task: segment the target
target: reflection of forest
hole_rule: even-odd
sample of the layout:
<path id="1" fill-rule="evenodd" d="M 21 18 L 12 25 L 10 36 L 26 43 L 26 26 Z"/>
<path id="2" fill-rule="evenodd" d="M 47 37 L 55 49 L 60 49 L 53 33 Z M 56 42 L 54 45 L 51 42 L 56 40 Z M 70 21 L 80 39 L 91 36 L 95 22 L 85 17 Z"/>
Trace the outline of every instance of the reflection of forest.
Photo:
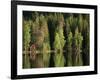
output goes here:
<path id="1" fill-rule="evenodd" d="M 43 12 L 39 12 L 23 11 L 23 68 L 33 68 L 50 67 L 57 67 L 78 66 L 82 66 L 89 65 L 89 28 L 89 14 L 84 14 L 66 13 L 59 13 Z"/>

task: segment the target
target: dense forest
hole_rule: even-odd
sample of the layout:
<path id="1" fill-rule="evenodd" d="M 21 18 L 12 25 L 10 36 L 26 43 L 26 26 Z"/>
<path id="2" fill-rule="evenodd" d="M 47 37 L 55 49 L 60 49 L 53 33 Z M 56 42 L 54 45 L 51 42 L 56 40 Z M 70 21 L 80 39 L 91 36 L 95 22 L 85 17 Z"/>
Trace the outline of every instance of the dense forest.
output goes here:
<path id="1" fill-rule="evenodd" d="M 77 66 L 85 66 L 89 65 L 89 48 L 90 42 L 89 37 L 90 31 L 89 18 L 89 14 L 69 13 L 51 12 L 41 12 L 27 11 L 23 11 L 23 55 L 23 68 L 37 68 L 54 67 L 60 67 Z"/>

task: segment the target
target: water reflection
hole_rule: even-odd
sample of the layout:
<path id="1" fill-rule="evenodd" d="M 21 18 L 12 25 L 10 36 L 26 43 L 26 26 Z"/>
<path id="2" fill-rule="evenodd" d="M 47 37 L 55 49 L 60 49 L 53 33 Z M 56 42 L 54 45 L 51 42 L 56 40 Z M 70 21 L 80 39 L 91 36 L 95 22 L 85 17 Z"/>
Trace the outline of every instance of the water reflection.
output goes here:
<path id="1" fill-rule="evenodd" d="M 48 51 L 37 51 L 31 52 L 33 51 L 27 51 L 27 54 L 24 53 L 26 53 L 24 50 L 23 57 L 23 65 L 27 64 L 24 62 L 27 61 L 28 65 L 27 63 L 28 67 L 26 68 L 42 68 L 46 67 L 44 68 L 49 67 L 60 67 L 64 66 L 64 62 L 65 62 L 63 53 L 65 53 L 65 50 L 52 50 Z"/>

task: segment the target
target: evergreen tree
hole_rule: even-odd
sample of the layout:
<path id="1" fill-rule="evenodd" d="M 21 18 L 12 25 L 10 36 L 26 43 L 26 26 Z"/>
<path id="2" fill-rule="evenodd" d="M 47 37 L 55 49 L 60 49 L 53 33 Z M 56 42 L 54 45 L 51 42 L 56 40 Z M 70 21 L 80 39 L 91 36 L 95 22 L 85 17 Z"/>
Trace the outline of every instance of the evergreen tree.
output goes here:
<path id="1" fill-rule="evenodd" d="M 50 46 L 51 50 L 54 50 L 54 46 L 55 34 L 55 30 L 57 26 L 57 19 L 58 21 L 57 17 L 57 13 L 50 13 L 49 12 L 47 21 L 48 23 L 48 28 L 49 32 Z M 54 52 L 51 52 L 50 57 L 50 65 L 48 66 L 53 67 L 54 67 Z"/>
<path id="2" fill-rule="evenodd" d="M 64 50 L 67 52 L 64 52 L 64 56 L 66 61 L 65 66 L 72 66 L 72 33 L 70 27 L 69 17 L 68 19 L 67 17 L 64 29 L 64 34 L 66 42 L 64 48 Z"/>
<path id="3" fill-rule="evenodd" d="M 72 56 L 73 66 L 82 66 L 83 65 L 82 60 L 81 50 L 82 46 L 82 42 L 83 38 L 81 34 L 80 32 L 79 34 L 78 28 L 76 28 L 75 33 L 73 40 L 73 52 Z"/>
<path id="4" fill-rule="evenodd" d="M 67 40 L 67 49 L 66 47 L 67 53 L 66 51 L 67 55 L 67 66 L 72 66 L 72 40 L 73 36 L 72 38 L 72 32 L 69 32 Z"/>
<path id="5" fill-rule="evenodd" d="M 56 67 L 60 67 L 64 66 L 65 61 L 64 58 L 63 52 L 63 48 L 65 44 L 65 39 L 64 41 L 65 37 L 64 39 L 63 29 L 64 23 L 64 19 L 62 14 L 58 14 L 58 25 L 55 32 L 55 39 L 54 44 L 54 48 L 56 52 L 54 56 L 54 62 Z"/>
<path id="6" fill-rule="evenodd" d="M 83 28 L 82 30 L 83 26 L 83 18 L 81 13 L 78 18 L 78 24 L 79 32 L 82 32 Z"/>
<path id="7" fill-rule="evenodd" d="M 33 44 L 35 44 L 36 48 L 37 51 L 41 53 L 37 54 L 36 53 L 36 58 L 33 62 L 32 60 L 32 64 L 35 64 L 32 66 L 39 67 L 48 67 L 49 65 L 49 61 L 50 55 L 51 54 L 47 53 L 50 49 L 49 43 L 50 45 L 49 40 L 48 27 L 46 19 L 44 15 L 42 13 L 39 17 L 37 12 L 37 16 L 33 23 L 33 29 L 32 27 L 33 31 L 32 35 L 33 37 Z"/>
<path id="8" fill-rule="evenodd" d="M 24 49 L 25 53 L 23 59 L 24 63 L 23 61 L 23 68 L 30 68 L 29 56 L 27 50 L 28 52 L 30 40 L 30 26 L 29 21 L 23 21 L 24 26 L 23 27 L 23 39 L 24 43 L 23 41 L 24 45 Z"/>
<path id="9" fill-rule="evenodd" d="M 40 15 L 40 30 L 43 32 L 44 36 L 44 40 L 42 44 L 43 46 L 42 50 L 43 52 L 43 61 L 44 67 L 48 67 L 49 65 L 50 53 L 47 52 L 50 51 L 50 44 L 49 35 L 48 28 L 47 21 L 45 17 L 46 16 Z"/>
<path id="10" fill-rule="evenodd" d="M 89 65 L 90 60 L 89 62 L 90 58 L 89 55 L 90 57 L 90 50 L 89 52 L 90 44 L 90 39 L 89 35 L 90 31 L 89 26 L 89 20 L 88 22 L 86 18 L 83 23 L 84 23 L 83 36 L 84 39 L 83 42 L 85 45 L 83 45 L 83 61 L 84 65 Z"/>
<path id="11" fill-rule="evenodd" d="M 61 40 L 62 40 L 57 32 L 56 34 L 55 32 L 55 36 L 54 47 L 56 52 L 54 54 L 54 59 L 55 67 L 60 67 L 64 66 L 64 61 L 65 63 L 63 53 L 63 48 L 62 50 L 63 46 L 62 46 L 65 42 L 64 39 L 62 43 L 64 43 L 62 44 L 61 45 Z"/>
<path id="12" fill-rule="evenodd" d="M 48 67 L 55 67 L 72 66 L 76 66 L 89 65 L 90 51 L 89 52 L 90 44 L 90 33 L 89 14 L 68 13 L 48 12 L 39 12 L 35 11 L 35 12 L 28 11 L 24 11 L 23 14 L 23 68 L 31 68 Z M 28 53 L 29 49 L 31 50 L 30 57 L 29 57 Z M 50 53 L 51 52 L 53 53 Z"/>

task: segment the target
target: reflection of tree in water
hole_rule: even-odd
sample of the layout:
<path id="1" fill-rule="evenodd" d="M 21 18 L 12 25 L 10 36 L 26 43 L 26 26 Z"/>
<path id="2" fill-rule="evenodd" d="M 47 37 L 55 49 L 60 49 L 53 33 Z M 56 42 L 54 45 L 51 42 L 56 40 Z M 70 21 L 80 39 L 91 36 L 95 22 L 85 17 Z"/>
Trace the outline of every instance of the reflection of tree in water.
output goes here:
<path id="1" fill-rule="evenodd" d="M 84 14 L 63 13 L 59 13 L 33 12 L 28 12 L 31 14 L 26 15 L 25 13 L 25 17 L 23 17 L 24 21 L 23 19 L 23 53 L 25 53 L 23 56 L 23 68 L 32 68 L 49 67 L 55 67 L 72 66 L 76 66 L 89 65 L 89 16 L 88 14 L 84 15 Z M 30 16 L 28 18 L 28 15 L 32 15 Z M 25 12 L 28 13 L 27 11 Z M 85 44 L 87 45 L 84 45 Z M 27 54 L 29 55 L 26 55 Z"/>
<path id="2" fill-rule="evenodd" d="M 36 68 L 40 67 L 44 67 L 43 60 L 43 55 L 41 54 L 36 54 L 36 50 L 38 50 L 42 51 L 43 46 L 44 36 L 42 31 L 38 30 L 39 31 L 35 31 L 33 34 L 35 37 L 35 43 L 31 45 L 33 46 L 30 47 L 30 50 L 33 52 L 30 53 L 30 57 L 31 67 L 38 67 Z"/>

